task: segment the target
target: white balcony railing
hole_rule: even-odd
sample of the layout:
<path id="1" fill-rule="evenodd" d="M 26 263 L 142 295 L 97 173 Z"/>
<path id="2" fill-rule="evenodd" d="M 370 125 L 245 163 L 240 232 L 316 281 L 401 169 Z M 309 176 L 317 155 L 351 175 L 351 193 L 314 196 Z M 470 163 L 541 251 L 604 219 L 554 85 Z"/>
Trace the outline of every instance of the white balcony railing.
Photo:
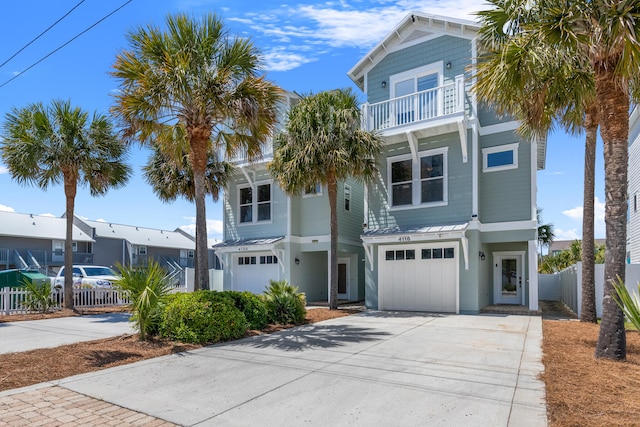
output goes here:
<path id="1" fill-rule="evenodd" d="M 368 130 L 383 130 L 420 122 L 457 113 L 464 112 L 464 79 L 462 75 L 456 77 L 455 82 L 431 89 L 377 103 L 362 105 L 363 126 Z"/>

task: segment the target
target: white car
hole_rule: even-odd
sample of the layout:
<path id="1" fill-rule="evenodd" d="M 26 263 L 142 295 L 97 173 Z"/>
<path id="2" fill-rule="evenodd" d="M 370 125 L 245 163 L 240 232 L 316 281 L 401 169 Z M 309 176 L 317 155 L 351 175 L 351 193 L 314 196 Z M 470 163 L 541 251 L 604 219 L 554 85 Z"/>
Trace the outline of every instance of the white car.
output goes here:
<path id="1" fill-rule="evenodd" d="M 74 265 L 72 272 L 72 280 L 74 288 L 109 288 L 113 286 L 115 281 L 119 280 L 119 278 L 111 268 L 103 266 L 91 265 Z M 54 287 L 64 287 L 64 280 L 65 272 L 63 266 L 59 271 L 54 281 Z"/>

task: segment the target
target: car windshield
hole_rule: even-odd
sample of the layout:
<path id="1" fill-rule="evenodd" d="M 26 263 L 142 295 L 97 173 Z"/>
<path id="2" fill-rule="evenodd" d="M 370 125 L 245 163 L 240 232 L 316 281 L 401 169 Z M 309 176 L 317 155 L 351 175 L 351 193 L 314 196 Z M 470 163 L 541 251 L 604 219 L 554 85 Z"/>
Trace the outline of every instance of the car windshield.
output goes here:
<path id="1" fill-rule="evenodd" d="M 87 276 L 115 276 L 115 272 L 109 268 L 107 267 L 84 267 L 85 272 Z"/>

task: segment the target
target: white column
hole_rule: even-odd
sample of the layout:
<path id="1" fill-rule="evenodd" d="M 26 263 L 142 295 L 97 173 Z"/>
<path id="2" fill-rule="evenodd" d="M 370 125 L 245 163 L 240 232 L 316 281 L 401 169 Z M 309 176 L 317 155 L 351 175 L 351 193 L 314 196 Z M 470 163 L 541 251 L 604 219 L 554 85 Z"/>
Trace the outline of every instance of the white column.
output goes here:
<path id="1" fill-rule="evenodd" d="M 529 273 L 528 277 L 529 291 L 529 310 L 533 311 L 538 310 L 539 304 L 538 297 L 539 299 L 538 290 L 538 271 L 537 240 L 530 240 L 528 243 L 528 259 Z"/>

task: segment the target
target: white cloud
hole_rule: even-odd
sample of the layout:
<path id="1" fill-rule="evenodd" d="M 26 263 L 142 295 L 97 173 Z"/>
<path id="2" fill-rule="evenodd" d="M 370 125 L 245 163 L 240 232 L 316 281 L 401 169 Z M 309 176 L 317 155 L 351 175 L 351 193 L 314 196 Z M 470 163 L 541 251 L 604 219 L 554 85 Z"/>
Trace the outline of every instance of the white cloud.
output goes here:
<path id="1" fill-rule="evenodd" d="M 5 205 L 0 204 L 0 211 L 7 212 L 14 212 L 15 214 L 15 209 Z"/>
<path id="2" fill-rule="evenodd" d="M 605 234 L 605 224 L 604 220 L 605 208 L 605 203 L 599 201 L 598 197 L 594 197 L 594 234 L 596 238 L 602 238 Z M 577 222 L 582 222 L 583 214 L 583 206 L 579 206 L 561 212 L 566 216 Z M 581 230 L 579 235 L 578 233 L 577 236 L 573 238 L 581 238 Z M 554 233 L 559 234 L 557 233 L 563 230 L 554 230 Z M 557 237 L 555 237 L 559 240 L 567 240 Z M 576 230 L 568 230 L 570 232 Z"/>
<path id="3" fill-rule="evenodd" d="M 57 216 L 53 214 L 49 213 L 42 213 L 44 214 L 39 214 L 39 216 L 48 217 L 56 218 Z"/>
<path id="4" fill-rule="evenodd" d="M 97 222 L 99 222 L 105 223 L 109 222 L 104 219 L 100 218 L 95 220 Z"/>
<path id="5" fill-rule="evenodd" d="M 207 233 L 209 239 L 218 239 L 222 237 L 223 231 L 223 222 L 220 220 L 207 220 Z M 179 227 L 179 228 L 195 237 L 196 226 L 195 223 L 195 217 L 187 217 L 184 219 L 188 219 L 192 222 L 189 224 L 183 225 Z"/>
<path id="6" fill-rule="evenodd" d="M 554 240 L 572 240 L 581 239 L 581 233 L 578 232 L 578 229 L 574 228 L 569 230 L 555 229 L 553 230 L 554 234 L 555 235 Z"/>
<path id="7" fill-rule="evenodd" d="M 298 67 L 307 63 L 316 61 L 316 59 L 307 57 L 296 53 L 286 52 L 281 49 L 274 50 L 264 55 L 264 58 L 266 62 L 266 69 L 273 71 L 287 71 Z"/>
<path id="8" fill-rule="evenodd" d="M 4 166 L 1 166 L 0 164 L 0 175 L 3 174 L 8 173 L 8 168 Z"/>

